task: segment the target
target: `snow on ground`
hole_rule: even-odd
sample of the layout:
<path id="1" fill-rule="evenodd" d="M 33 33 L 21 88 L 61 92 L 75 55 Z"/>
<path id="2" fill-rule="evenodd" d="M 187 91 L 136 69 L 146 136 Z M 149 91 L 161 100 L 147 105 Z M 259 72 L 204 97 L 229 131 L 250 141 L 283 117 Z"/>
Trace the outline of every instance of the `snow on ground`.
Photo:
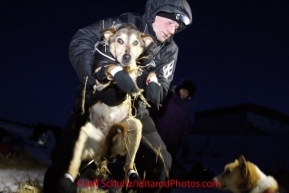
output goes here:
<path id="1" fill-rule="evenodd" d="M 224 165 L 237 159 L 241 153 L 244 155 L 246 159 L 258 165 L 260 169 L 266 172 L 274 170 L 289 170 L 289 147 L 288 136 L 273 135 L 257 136 L 244 136 L 212 135 L 202 136 L 191 136 L 190 141 L 191 153 L 189 158 L 184 160 L 180 159 L 187 171 L 191 171 L 192 165 L 199 162 L 206 168 L 211 170 L 216 175 L 222 172 Z M 26 171 L 6 170 L 0 169 L 0 192 L 4 191 L 8 187 L 14 190 L 17 189 L 17 182 L 24 181 L 28 178 L 37 178 L 42 182 L 45 170 L 37 171 Z M 36 143 L 29 142 L 26 146 L 26 149 L 34 156 L 45 161 L 50 162 L 50 149 Z M 220 191 L 210 188 L 174 188 L 172 193 L 186 193 L 190 192 L 197 193 L 216 193 Z"/>
<path id="2" fill-rule="evenodd" d="M 14 192 L 15 191 L 16 191 L 19 186 L 20 181 L 21 182 L 25 182 L 29 180 L 36 180 L 36 179 L 40 181 L 40 185 L 42 185 L 42 182 L 44 175 L 45 170 L 24 171 L 10 170 L 6 170 L 0 169 L 0 192 L 9 192 L 9 190 Z"/>

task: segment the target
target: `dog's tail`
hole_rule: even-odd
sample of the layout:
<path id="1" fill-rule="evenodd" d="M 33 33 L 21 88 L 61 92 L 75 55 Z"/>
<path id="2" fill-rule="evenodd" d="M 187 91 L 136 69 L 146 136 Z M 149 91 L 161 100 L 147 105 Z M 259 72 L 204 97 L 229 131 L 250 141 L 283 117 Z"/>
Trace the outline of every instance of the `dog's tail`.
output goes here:
<path id="1" fill-rule="evenodd" d="M 127 127 L 125 124 L 121 123 L 115 123 L 117 124 L 113 124 L 109 130 L 109 131 L 106 137 L 106 147 L 108 148 L 107 150 L 106 157 L 109 158 L 113 157 L 117 155 L 121 155 L 125 154 L 124 144 L 126 140 L 128 137 L 127 131 Z"/>

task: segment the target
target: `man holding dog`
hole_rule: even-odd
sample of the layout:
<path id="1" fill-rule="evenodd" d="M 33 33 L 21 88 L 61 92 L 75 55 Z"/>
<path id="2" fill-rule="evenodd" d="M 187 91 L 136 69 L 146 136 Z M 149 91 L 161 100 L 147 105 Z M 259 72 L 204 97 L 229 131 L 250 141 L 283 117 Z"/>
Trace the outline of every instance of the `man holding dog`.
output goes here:
<path id="1" fill-rule="evenodd" d="M 144 70 L 137 80 L 138 87 L 144 89 L 144 95 L 151 105 L 159 105 L 167 95 L 170 84 L 173 79 L 178 53 L 178 48 L 173 39 L 173 35 L 182 31 L 192 22 L 192 16 L 190 6 L 186 0 L 148 0 L 146 5 L 145 12 L 143 16 L 131 13 L 124 13 L 118 17 L 108 18 L 95 23 L 78 31 L 73 37 L 69 46 L 69 58 L 79 78 L 80 82 L 77 92 L 76 100 L 70 117 L 57 146 L 51 153 L 52 160 L 52 164 L 45 174 L 43 189 L 44 193 L 69 192 L 76 192 L 76 186 L 66 172 L 71 159 L 75 141 L 78 137 L 79 129 L 88 119 L 87 113 L 89 105 L 95 102 L 96 99 L 110 105 L 118 104 L 124 100 L 122 96 L 118 94 L 120 89 L 123 93 L 134 89 L 126 87 L 131 84 L 131 80 L 126 77 L 124 73 L 115 72 L 124 81 L 117 82 L 117 86 L 102 92 L 99 92 L 95 95 L 91 95 L 93 86 L 102 75 L 98 73 L 97 75 L 92 73 L 92 68 L 94 61 L 93 51 L 96 43 L 101 39 L 101 30 L 113 26 L 118 27 L 124 23 L 129 23 L 135 25 L 139 31 L 152 35 L 158 41 L 150 49 L 150 57 L 143 60 L 140 65 L 144 66 Z M 168 173 L 171 167 L 171 157 L 167 150 L 165 145 L 158 133 L 145 105 L 140 101 L 137 112 L 137 116 L 143 124 L 143 136 L 135 161 L 138 174 L 143 178 L 145 172 L 145 179 L 154 182 L 161 181 L 165 181 Z M 137 192 L 160 192 L 160 187 L 153 188 L 142 188 L 137 190 Z M 85 101 L 86 113 L 82 116 L 83 93 L 84 86 L 86 88 Z M 140 179 L 133 170 L 128 175 L 131 180 Z M 148 74 L 153 71 L 156 73 L 157 78 L 152 79 L 148 79 Z M 99 71 L 107 74 L 106 69 Z M 157 155 L 155 150 L 158 150 Z"/>

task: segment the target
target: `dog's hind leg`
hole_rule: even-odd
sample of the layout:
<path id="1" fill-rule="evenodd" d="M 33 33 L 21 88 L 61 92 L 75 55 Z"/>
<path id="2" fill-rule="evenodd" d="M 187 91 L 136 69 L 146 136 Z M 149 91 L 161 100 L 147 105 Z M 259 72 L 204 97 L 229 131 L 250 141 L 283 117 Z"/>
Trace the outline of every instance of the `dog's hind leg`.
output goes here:
<path id="1" fill-rule="evenodd" d="M 136 170 L 136 168 L 134 166 L 135 157 L 139 147 L 142 135 L 142 123 L 137 119 L 132 117 L 128 119 L 127 119 L 125 123 L 127 125 L 128 129 L 128 138 L 125 142 L 125 145 L 124 143 L 127 152 L 126 157 L 126 159 L 124 167 L 125 174 L 127 174 L 129 170 Z"/>
<path id="2" fill-rule="evenodd" d="M 91 133 L 94 128 L 93 128 L 94 126 L 89 122 L 88 122 L 83 126 L 81 127 L 80 131 L 79 136 L 75 144 L 73 151 L 73 156 L 68 169 L 67 173 L 68 173 L 72 176 L 73 180 L 75 180 L 77 176 L 82 160 L 84 149 L 85 144 L 88 138 L 88 137 L 87 133 Z"/>
<path id="3" fill-rule="evenodd" d="M 114 157 L 117 155 L 125 155 L 126 153 L 126 159 L 124 167 L 124 170 L 126 174 L 130 170 L 135 170 L 134 165 L 135 157 L 140 143 L 142 130 L 142 125 L 140 121 L 138 119 L 131 117 L 121 124 L 115 124 L 110 128 L 110 132 L 107 136 L 106 143 L 107 146 L 111 146 L 107 154 L 109 158 Z"/>

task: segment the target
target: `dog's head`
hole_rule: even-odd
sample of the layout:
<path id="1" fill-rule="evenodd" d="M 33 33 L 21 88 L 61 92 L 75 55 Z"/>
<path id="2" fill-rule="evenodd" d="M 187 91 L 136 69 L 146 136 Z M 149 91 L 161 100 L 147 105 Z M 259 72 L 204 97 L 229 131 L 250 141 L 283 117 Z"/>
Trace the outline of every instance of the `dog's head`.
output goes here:
<path id="1" fill-rule="evenodd" d="M 136 61 L 137 59 L 147 46 L 148 46 L 155 41 L 154 40 L 150 35 L 144 34 L 138 31 L 133 25 L 128 24 L 124 24 L 117 29 L 113 27 L 103 30 L 102 33 L 104 37 L 104 39 L 108 42 L 110 51 L 111 53 L 114 57 L 119 63 L 122 67 L 135 65 L 136 67 Z"/>
<path id="2" fill-rule="evenodd" d="M 244 156 L 242 154 L 240 157 L 233 162 L 226 164 L 222 173 L 214 178 L 214 182 L 218 182 L 218 187 L 215 188 L 217 188 L 234 192 L 234 193 L 241 192 L 249 188 L 251 188 L 255 186 L 260 178 L 260 175 L 256 172 L 255 171 L 256 166 L 250 162 L 246 161 Z"/>

